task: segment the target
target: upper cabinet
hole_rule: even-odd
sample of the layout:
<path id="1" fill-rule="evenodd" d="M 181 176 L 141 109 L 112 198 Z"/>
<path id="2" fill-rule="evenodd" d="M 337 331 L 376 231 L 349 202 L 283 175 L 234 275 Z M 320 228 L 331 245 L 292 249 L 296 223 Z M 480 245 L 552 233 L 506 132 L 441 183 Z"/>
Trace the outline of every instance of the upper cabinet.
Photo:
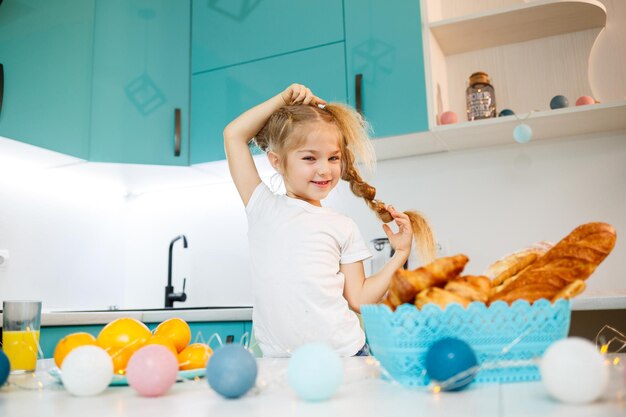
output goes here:
<path id="1" fill-rule="evenodd" d="M 346 86 L 344 52 L 343 42 L 232 66 L 194 75 L 192 81 L 192 135 L 191 139 L 192 155 L 191 163 L 221 160 L 225 159 L 222 133 L 227 124 L 244 111 L 276 94 L 295 81 L 302 83 L 308 86 L 318 95 L 330 101 L 346 102 Z"/>
<path id="2" fill-rule="evenodd" d="M 360 109 L 372 126 L 376 137 L 394 136 L 414 132 L 424 131 L 428 129 L 428 116 L 424 67 L 424 56 L 422 46 L 422 31 L 420 7 L 420 1 L 390 0 L 384 2 L 375 0 L 345 0 L 346 59 L 349 103 Z"/>
<path id="3" fill-rule="evenodd" d="M 193 2 L 192 68 L 193 74 L 228 66 L 340 41 L 344 39 L 342 2 L 335 0 L 311 0 L 231 1 L 204 0 Z"/>
<path id="4" fill-rule="evenodd" d="M 94 0 L 73 0 L 57 1 L 35 0 L 5 1 L 0 8 L 0 59 L 4 72 L 3 94 L 0 115 L 0 135 L 41 147 L 82 158 L 87 158 L 90 114 L 94 5 Z"/>
<path id="5" fill-rule="evenodd" d="M 93 66 L 93 93 L 91 107 L 91 127 L 89 161 L 173 165 L 187 165 L 189 161 L 190 41 L 191 8 L 188 0 L 99 0 L 96 5 Z"/>

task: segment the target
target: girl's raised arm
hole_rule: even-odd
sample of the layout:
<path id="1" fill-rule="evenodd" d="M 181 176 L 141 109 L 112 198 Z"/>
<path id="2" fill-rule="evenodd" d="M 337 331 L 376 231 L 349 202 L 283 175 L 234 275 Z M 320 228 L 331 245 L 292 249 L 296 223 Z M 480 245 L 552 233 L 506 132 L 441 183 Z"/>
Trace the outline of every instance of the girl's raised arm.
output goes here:
<path id="1" fill-rule="evenodd" d="M 230 123 L 224 130 L 224 146 L 231 176 L 243 202 L 246 206 L 255 189 L 261 181 L 252 156 L 248 147 L 248 143 L 263 127 L 271 115 L 282 106 L 298 104 L 326 104 L 323 100 L 313 95 L 310 89 L 300 84 L 292 84 L 285 90 L 266 101 L 246 111 Z"/>

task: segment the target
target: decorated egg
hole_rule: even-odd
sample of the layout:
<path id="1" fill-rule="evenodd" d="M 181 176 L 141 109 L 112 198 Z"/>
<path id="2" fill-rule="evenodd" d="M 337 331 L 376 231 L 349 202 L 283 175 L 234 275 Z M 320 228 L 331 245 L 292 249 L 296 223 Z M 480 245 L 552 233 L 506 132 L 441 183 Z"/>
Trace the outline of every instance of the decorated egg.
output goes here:
<path id="1" fill-rule="evenodd" d="M 254 386 L 258 372 L 256 360 L 249 351 L 240 345 L 232 344 L 227 344 L 214 351 L 206 367 L 206 373 L 209 386 L 219 394 L 226 398 L 237 398 L 242 396 L 246 393 Z"/>
<path id="2" fill-rule="evenodd" d="M 464 388 L 473 381 L 478 369 L 477 359 L 474 350 L 465 341 L 455 338 L 443 338 L 432 344 L 427 353 L 425 363 L 427 374 L 431 380 L 439 386 L 441 390 L 448 391 L 453 391 L 460 390 Z"/>
<path id="3" fill-rule="evenodd" d="M 575 105 L 578 106 L 584 105 L 595 104 L 595 100 L 593 97 L 589 96 L 580 96 L 576 101 Z"/>
<path id="4" fill-rule="evenodd" d="M 569 102 L 567 98 L 565 96 L 561 95 L 557 95 L 552 98 L 550 102 L 550 108 L 552 109 L 556 109 L 565 108 L 569 106 Z"/>
<path id="5" fill-rule="evenodd" d="M 545 352 L 541 360 L 540 369 L 542 381 L 548 392 L 555 398 L 566 403 L 587 403 L 596 400 L 605 391 L 609 381 L 609 371 L 602 355 L 593 343 L 585 339 L 577 337 L 570 337 L 553 343 Z"/>
<path id="6" fill-rule="evenodd" d="M 107 388 L 111 381 L 113 376 L 113 363 L 111 357 L 102 348 L 92 345 L 84 345 L 74 349 L 63 359 L 61 376 L 63 384 L 67 391 L 76 396 L 90 396 L 99 394 Z"/>
<path id="7" fill-rule="evenodd" d="M 149 397 L 156 397 L 165 394 L 176 381 L 178 373 L 178 362 L 176 356 L 165 346 L 158 344 L 153 344 L 142 347 L 131 356 L 126 370 L 126 374 L 129 385 L 141 395 Z"/>
<path id="8" fill-rule="evenodd" d="M 456 113 L 452 111 L 446 111 L 441 114 L 440 119 L 442 125 L 458 123 L 458 118 Z"/>
<path id="9" fill-rule="evenodd" d="M 343 381 L 343 367 L 339 355 L 330 347 L 324 344 L 318 343 L 312 343 L 301 346 L 297 349 L 289 360 L 288 367 L 288 381 L 290 386 L 296 393 L 299 398 L 308 401 L 323 401 L 329 399 L 336 391 Z"/>
<path id="10" fill-rule="evenodd" d="M 0 351 L 0 388 L 7 381 L 10 371 L 10 363 L 8 358 L 6 354 L 1 350 Z"/>
<path id="11" fill-rule="evenodd" d="M 514 140 L 519 143 L 522 144 L 529 142 L 532 138 L 533 134 L 532 128 L 526 124 L 522 123 L 514 127 L 513 134 Z"/>

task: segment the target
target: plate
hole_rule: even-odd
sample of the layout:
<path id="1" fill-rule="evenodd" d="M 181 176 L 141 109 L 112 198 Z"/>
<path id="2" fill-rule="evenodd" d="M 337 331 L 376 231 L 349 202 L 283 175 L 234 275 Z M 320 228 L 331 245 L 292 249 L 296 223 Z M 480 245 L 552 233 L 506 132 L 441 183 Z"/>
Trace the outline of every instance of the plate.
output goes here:
<path id="1" fill-rule="evenodd" d="M 179 371 L 177 381 L 188 380 L 204 377 L 206 372 L 206 368 L 200 368 L 196 369 Z M 125 375 L 113 375 L 113 378 L 109 386 L 127 386 L 128 382 Z M 58 381 L 62 383 L 61 376 L 62 372 L 58 367 L 54 367 L 48 370 L 49 375 L 50 375 Z"/>

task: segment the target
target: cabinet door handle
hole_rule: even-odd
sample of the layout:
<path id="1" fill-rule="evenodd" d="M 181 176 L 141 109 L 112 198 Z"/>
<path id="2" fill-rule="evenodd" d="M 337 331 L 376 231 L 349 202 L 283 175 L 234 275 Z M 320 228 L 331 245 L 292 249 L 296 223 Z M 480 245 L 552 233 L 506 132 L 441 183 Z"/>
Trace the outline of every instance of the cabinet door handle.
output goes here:
<path id="1" fill-rule="evenodd" d="M 175 150 L 174 154 L 176 157 L 180 156 L 181 140 L 181 109 L 177 108 L 175 110 L 175 136 L 174 134 Z"/>
<path id="2" fill-rule="evenodd" d="M 361 74 L 356 74 L 355 77 L 355 93 L 356 105 L 356 109 L 358 113 L 362 114 L 362 83 L 363 75 Z"/>
<path id="3" fill-rule="evenodd" d="M 2 107 L 3 96 L 4 82 L 4 73 L 3 64 L 0 64 L 0 113 L 1 115 Z"/>

